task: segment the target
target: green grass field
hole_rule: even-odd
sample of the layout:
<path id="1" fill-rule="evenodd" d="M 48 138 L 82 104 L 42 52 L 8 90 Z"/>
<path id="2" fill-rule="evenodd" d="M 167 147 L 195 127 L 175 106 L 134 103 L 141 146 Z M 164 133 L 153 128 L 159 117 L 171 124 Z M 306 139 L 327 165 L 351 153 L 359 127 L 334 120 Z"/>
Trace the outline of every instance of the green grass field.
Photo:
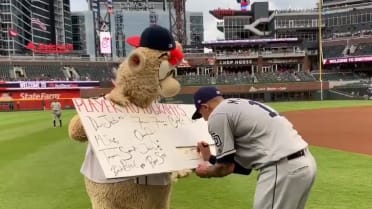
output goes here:
<path id="1" fill-rule="evenodd" d="M 51 116 L 49 112 L 38 111 L 36 112 L 22 112 L 0 113 L 0 209 L 90 209 L 90 204 L 83 183 L 83 178 L 79 171 L 85 152 L 85 145 L 68 139 L 67 132 L 67 123 L 75 111 L 65 111 L 63 116 L 65 124 L 64 128 L 51 128 Z M 316 147 L 310 147 L 318 163 L 318 175 L 306 209 L 372 209 L 372 156 L 363 155 Z M 255 188 L 256 176 L 255 172 L 250 176 L 242 176 L 234 175 L 221 179 L 202 179 L 192 176 L 179 180 L 174 186 L 171 205 L 173 209 L 233 209 L 252 208 L 253 193 Z M 313 102 L 275 103 L 270 105 L 281 111 L 366 105 L 372 105 L 370 101 L 331 101 L 327 102 Z"/>

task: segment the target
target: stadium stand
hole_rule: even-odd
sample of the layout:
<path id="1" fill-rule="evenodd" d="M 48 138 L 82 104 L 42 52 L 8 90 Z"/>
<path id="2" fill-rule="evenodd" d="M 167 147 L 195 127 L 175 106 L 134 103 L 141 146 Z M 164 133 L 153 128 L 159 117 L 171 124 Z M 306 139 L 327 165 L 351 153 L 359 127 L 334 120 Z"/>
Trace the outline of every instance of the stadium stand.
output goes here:
<path id="1" fill-rule="evenodd" d="M 111 80 L 114 76 L 114 75 L 112 71 L 114 70 L 105 68 L 101 69 L 94 69 L 91 67 L 75 67 L 76 72 L 79 74 L 79 78 L 78 79 L 83 81 L 85 80 L 89 80 L 106 81 Z"/>
<path id="2" fill-rule="evenodd" d="M 343 57 L 344 55 L 344 51 L 346 47 L 345 45 L 340 45 L 342 46 L 329 46 L 323 47 L 323 57 L 326 58 Z"/>
<path id="3" fill-rule="evenodd" d="M 352 54 L 357 55 L 371 55 L 372 53 L 372 47 L 371 43 L 370 45 L 360 44 L 362 45 L 358 45 L 356 48 L 355 52 Z"/>
<path id="4" fill-rule="evenodd" d="M 335 72 L 330 71 L 328 72 L 323 72 L 322 75 L 322 80 L 325 81 L 343 81 L 358 80 L 362 79 L 359 75 L 349 71 L 350 72 L 343 72 L 333 71 Z M 314 78 L 315 77 L 319 77 L 319 73 L 313 73 Z"/>
<path id="5" fill-rule="evenodd" d="M 178 75 L 176 78 L 180 81 L 182 85 L 189 86 L 208 85 L 212 84 L 223 85 L 245 84 L 260 83 L 268 83 L 291 82 L 295 82 L 314 81 L 316 80 L 313 75 L 307 72 L 302 71 L 296 72 L 286 71 L 278 72 L 267 72 L 257 73 L 253 75 L 247 71 L 240 71 L 238 72 L 224 72 L 220 74 L 216 75 L 196 75 L 195 73 L 191 73 L 183 75 Z"/>
<path id="6" fill-rule="evenodd" d="M 1 64 L 0 67 L 0 82 L 1 80 L 3 81 L 10 80 L 10 76 L 9 71 L 10 68 L 8 64 Z"/>
<path id="7" fill-rule="evenodd" d="M 38 81 L 43 80 L 66 80 L 66 78 L 62 71 L 58 65 L 49 65 L 33 66 L 27 65 L 29 66 L 25 66 L 24 69 L 25 74 L 23 78 L 23 79 L 30 80 L 34 80 Z"/>

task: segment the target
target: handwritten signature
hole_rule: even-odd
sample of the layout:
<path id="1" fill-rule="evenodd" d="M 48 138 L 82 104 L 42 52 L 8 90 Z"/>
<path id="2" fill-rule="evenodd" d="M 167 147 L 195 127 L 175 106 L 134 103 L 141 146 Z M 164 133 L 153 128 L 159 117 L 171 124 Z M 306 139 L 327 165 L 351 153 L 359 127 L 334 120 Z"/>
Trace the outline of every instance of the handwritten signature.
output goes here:
<path id="1" fill-rule="evenodd" d="M 102 147 L 102 146 L 105 147 L 116 146 L 120 144 L 119 140 L 115 137 L 104 134 L 102 135 L 98 134 L 94 136 L 95 141 L 97 145 L 97 146 Z"/>
<path id="2" fill-rule="evenodd" d="M 146 162 L 150 164 L 149 165 L 153 168 L 157 167 L 156 166 L 164 164 L 166 156 L 166 154 L 164 153 L 159 152 L 155 152 L 154 155 L 150 155 L 146 156 Z"/>
<path id="3" fill-rule="evenodd" d="M 129 137 L 130 141 L 121 142 L 119 135 L 107 134 L 102 134 L 103 129 L 109 129 L 115 126 L 119 127 L 120 121 L 127 119 L 123 116 L 121 116 L 106 114 L 102 114 L 98 116 L 86 116 L 91 126 L 96 132 L 93 139 L 98 150 L 106 161 L 109 168 L 113 175 L 118 176 L 122 176 L 128 172 L 142 170 L 160 168 L 165 165 L 169 157 L 156 135 L 159 128 L 178 128 L 193 121 L 189 118 L 180 116 L 170 115 L 162 118 L 156 117 L 131 117 L 130 119 L 138 124 L 137 127 L 131 130 L 131 137 Z M 188 155 L 190 153 L 184 153 Z"/>
<path id="4" fill-rule="evenodd" d="M 166 154 L 163 150 L 159 143 L 159 140 L 152 139 L 152 140 L 149 139 L 147 140 L 135 145 L 126 147 L 127 146 L 116 146 L 104 148 L 99 150 L 105 157 L 107 162 L 110 167 L 111 172 L 116 176 L 120 175 L 122 173 L 131 171 L 137 169 L 142 169 L 155 168 L 165 164 L 166 160 Z"/>
<path id="5" fill-rule="evenodd" d="M 151 139 L 151 138 L 155 133 L 155 131 L 154 131 L 149 128 L 145 128 L 142 130 L 134 129 L 133 132 L 134 137 L 139 141 L 141 142 L 147 139 Z"/>
<path id="6" fill-rule="evenodd" d="M 110 128 L 114 125 L 120 122 L 120 120 L 122 120 L 126 118 L 123 116 L 104 115 L 101 115 L 96 117 L 95 118 L 90 116 L 86 116 L 88 119 L 91 125 L 94 129 L 96 131 L 102 128 L 106 128 L 106 129 Z"/>

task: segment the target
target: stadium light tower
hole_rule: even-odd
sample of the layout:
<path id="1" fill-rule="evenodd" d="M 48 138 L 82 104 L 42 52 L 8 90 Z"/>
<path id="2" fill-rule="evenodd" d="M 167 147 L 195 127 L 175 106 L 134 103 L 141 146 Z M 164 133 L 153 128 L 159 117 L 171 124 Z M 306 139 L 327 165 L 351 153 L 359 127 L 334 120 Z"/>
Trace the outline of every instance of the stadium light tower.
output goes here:
<path id="1" fill-rule="evenodd" d="M 177 40 L 179 42 L 183 45 L 187 45 L 186 32 L 186 0 L 175 0 L 171 1 L 169 0 L 169 10 L 170 28 L 172 32 L 172 33 Z M 174 14 L 173 15 L 171 7 L 171 3 L 173 3 Z"/>
<path id="2" fill-rule="evenodd" d="M 110 32 L 111 29 L 110 16 L 113 10 L 112 1 L 113 0 L 105 0 L 107 1 L 101 0 L 87 0 L 89 10 L 93 11 L 94 25 L 94 34 L 96 46 L 100 46 L 100 42 L 99 35 L 100 37 L 100 32 Z M 106 7 L 106 11 L 101 11 L 101 7 L 100 4 L 101 2 L 105 2 Z M 96 47 L 96 56 L 103 56 L 99 47 Z M 110 56 L 113 56 L 112 52 Z"/>

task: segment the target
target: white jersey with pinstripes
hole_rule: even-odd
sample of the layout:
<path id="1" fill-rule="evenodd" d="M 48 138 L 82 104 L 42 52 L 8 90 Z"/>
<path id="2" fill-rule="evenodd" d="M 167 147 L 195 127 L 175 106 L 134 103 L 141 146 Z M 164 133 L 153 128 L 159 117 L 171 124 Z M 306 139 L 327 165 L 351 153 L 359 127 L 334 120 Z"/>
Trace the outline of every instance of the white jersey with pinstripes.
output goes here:
<path id="1" fill-rule="evenodd" d="M 215 108 L 208 119 L 208 126 L 209 132 L 214 140 L 216 145 L 216 158 L 220 159 L 227 155 L 234 153 L 235 161 L 248 169 L 258 169 L 277 161 L 287 156 L 307 147 L 308 145 L 293 127 L 293 125 L 284 117 L 268 106 L 252 100 L 240 99 L 230 98 L 232 99 L 226 99 Z"/>

